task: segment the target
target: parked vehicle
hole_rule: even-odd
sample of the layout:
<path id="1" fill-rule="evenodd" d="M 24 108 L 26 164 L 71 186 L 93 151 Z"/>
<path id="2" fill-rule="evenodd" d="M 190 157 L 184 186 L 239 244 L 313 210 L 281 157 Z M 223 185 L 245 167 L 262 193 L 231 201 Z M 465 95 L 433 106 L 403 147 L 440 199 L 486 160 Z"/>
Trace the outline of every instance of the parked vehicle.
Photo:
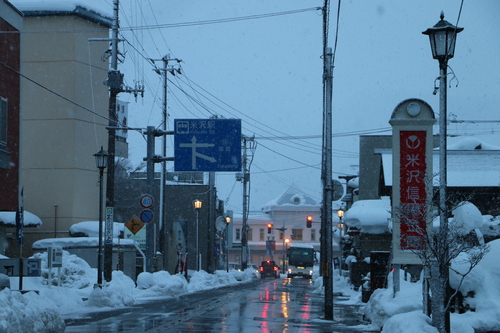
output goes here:
<path id="1" fill-rule="evenodd" d="M 295 276 L 300 276 L 311 279 L 312 278 L 314 262 L 314 249 L 312 245 L 308 244 L 293 244 L 288 251 L 288 268 L 287 277 L 292 278 Z"/>
<path id="2" fill-rule="evenodd" d="M 239 271 L 241 270 L 241 265 L 238 263 L 229 262 L 228 265 L 228 269 L 231 270 L 233 269 Z"/>
<path id="3" fill-rule="evenodd" d="M 261 265 L 259 268 L 260 275 L 261 279 L 271 276 L 270 277 L 278 278 L 279 276 L 279 268 L 276 264 L 275 261 L 271 261 L 269 260 L 267 261 L 262 261 Z"/>

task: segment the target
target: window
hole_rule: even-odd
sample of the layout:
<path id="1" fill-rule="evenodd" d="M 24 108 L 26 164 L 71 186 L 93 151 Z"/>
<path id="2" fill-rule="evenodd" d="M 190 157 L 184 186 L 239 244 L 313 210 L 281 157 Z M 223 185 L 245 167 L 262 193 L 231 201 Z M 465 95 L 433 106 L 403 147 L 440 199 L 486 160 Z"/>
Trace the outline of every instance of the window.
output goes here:
<path id="1" fill-rule="evenodd" d="M 284 231 L 282 230 L 280 230 L 279 236 L 279 240 L 283 240 L 284 238 Z"/>
<path id="2" fill-rule="evenodd" d="M 3 98 L 0 98 L 0 147 L 6 148 L 7 142 L 7 100 Z"/>
<path id="3" fill-rule="evenodd" d="M 250 241 L 251 241 L 253 237 L 253 233 L 251 228 L 249 228 L 247 234 L 247 240 Z"/>
<path id="4" fill-rule="evenodd" d="M 240 228 L 237 228 L 236 231 L 236 235 L 235 239 L 237 240 L 241 240 L 241 232 Z"/>
<path id="5" fill-rule="evenodd" d="M 303 239 L 302 234 L 302 229 L 292 229 L 293 239 L 294 240 L 301 240 Z"/>
<path id="6" fill-rule="evenodd" d="M 316 239 L 316 231 L 315 229 L 311 229 L 311 241 L 315 241 Z"/>
<path id="7" fill-rule="evenodd" d="M 260 241 L 264 241 L 265 240 L 264 235 L 264 229 L 262 228 L 260 229 L 259 230 L 259 239 Z"/>

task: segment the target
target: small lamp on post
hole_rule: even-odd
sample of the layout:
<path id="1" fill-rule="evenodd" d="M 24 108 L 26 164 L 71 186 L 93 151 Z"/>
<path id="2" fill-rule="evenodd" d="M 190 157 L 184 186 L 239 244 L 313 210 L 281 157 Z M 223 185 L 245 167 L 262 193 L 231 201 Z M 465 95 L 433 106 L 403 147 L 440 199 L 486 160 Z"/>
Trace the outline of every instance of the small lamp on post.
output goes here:
<path id="1" fill-rule="evenodd" d="M 100 287 L 102 286 L 103 260 L 102 256 L 103 232 L 103 174 L 104 170 L 107 166 L 108 162 L 108 154 L 104 151 L 101 145 L 101 149 L 98 153 L 94 154 L 96 163 L 96 166 L 99 170 L 99 224 L 98 257 L 98 266 L 97 286 Z"/>
<path id="2" fill-rule="evenodd" d="M 284 239 L 285 245 L 286 259 L 288 256 L 288 244 L 290 241 L 290 239 L 286 238 Z M 284 264 L 285 268 L 285 270 L 283 271 L 287 272 L 288 268 L 288 260 L 286 260 Z"/>
<path id="3" fill-rule="evenodd" d="M 229 272 L 229 264 L 228 266 L 229 260 L 229 234 L 228 236 L 229 231 L 228 229 L 231 222 L 231 216 L 227 215 L 225 218 L 226 226 L 226 263 L 226 271 Z"/>
<path id="4" fill-rule="evenodd" d="M 343 221 L 344 213 L 345 213 L 343 209 L 342 208 L 337 211 L 337 214 L 339 218 L 339 222 L 337 226 L 340 231 L 339 237 L 340 241 L 339 240 L 340 252 L 340 263 L 341 269 L 342 271 L 342 267 L 343 261 L 342 263 L 343 255 L 343 237 L 344 225 Z"/>
<path id="5" fill-rule="evenodd" d="M 202 205 L 202 201 L 198 199 L 194 199 L 196 200 L 193 200 L 193 207 L 196 211 L 196 270 L 198 271 L 200 270 L 199 255 L 199 210 L 201 209 Z"/>
<path id="6" fill-rule="evenodd" d="M 448 233 L 448 210 L 446 206 L 447 171 L 447 74 L 448 60 L 454 57 L 457 33 L 461 32 L 464 29 L 455 26 L 444 20 L 444 14 L 442 11 L 440 16 L 441 20 L 435 25 L 422 33 L 429 36 L 433 58 L 439 61 L 440 73 L 439 77 L 440 81 L 439 88 L 440 96 L 439 100 L 440 104 L 439 111 L 439 144 L 440 148 L 439 155 L 439 201 L 440 223 L 440 233 L 446 237 Z M 447 262 L 448 258 L 448 244 L 444 244 L 443 252 L 439 254 L 437 260 L 442 259 L 441 263 L 435 263 L 439 268 L 439 272 L 440 279 L 445 280 L 448 286 L 449 280 L 449 272 L 448 268 L 443 262 Z M 433 312 L 433 325 L 442 331 L 439 326 L 444 322 L 444 330 L 450 333 L 450 326 L 449 309 L 444 312 L 444 318 L 439 318 L 440 314 Z M 446 287 L 447 290 L 435 290 L 439 293 L 443 292 L 446 303 L 449 298 L 449 288 Z M 437 295 L 435 299 L 439 299 Z"/>

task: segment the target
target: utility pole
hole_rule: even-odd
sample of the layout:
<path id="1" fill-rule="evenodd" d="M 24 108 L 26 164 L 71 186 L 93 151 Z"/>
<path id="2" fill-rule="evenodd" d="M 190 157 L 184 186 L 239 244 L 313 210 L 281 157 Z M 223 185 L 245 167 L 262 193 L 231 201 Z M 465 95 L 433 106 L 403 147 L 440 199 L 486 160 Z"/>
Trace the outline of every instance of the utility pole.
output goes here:
<path id="1" fill-rule="evenodd" d="M 168 79 L 167 75 L 169 71 L 174 76 L 176 71 L 178 74 L 182 74 L 180 68 L 169 67 L 169 61 L 173 60 L 180 64 L 181 60 L 176 58 L 171 59 L 169 53 L 161 59 L 151 59 L 152 62 L 159 61 L 163 61 L 163 68 L 160 70 L 156 68 L 154 70 L 159 74 L 163 76 L 163 97 L 162 120 L 162 129 L 165 134 L 167 132 L 168 116 L 167 102 L 168 100 L 167 96 L 168 92 Z M 167 232 L 165 218 L 165 207 L 166 203 L 165 200 L 166 168 L 166 161 L 163 161 L 161 168 L 160 193 L 159 228 L 163 233 L 163 251 L 166 255 L 167 246 Z M 164 134 L 162 142 L 162 156 L 166 156 L 167 152 L 167 138 Z M 164 254 L 163 261 L 164 267 L 166 267 L 168 263 L 168 258 Z"/>
<path id="2" fill-rule="evenodd" d="M 327 47 L 327 52 L 325 60 L 326 66 L 326 71 L 324 80 L 325 88 L 325 101 L 324 120 L 325 140 L 323 150 L 323 154 L 325 154 L 324 162 L 323 185 L 323 206 L 322 223 L 325 227 L 324 241 L 325 249 L 325 260 L 323 263 L 323 279 L 325 291 L 325 319 L 329 320 L 333 320 L 333 287 L 332 246 L 332 204 L 333 196 L 332 173 L 332 102 L 332 49 Z"/>
<path id="3" fill-rule="evenodd" d="M 248 189 L 247 185 L 250 180 L 250 174 L 249 167 L 247 161 L 247 142 L 254 141 L 254 137 L 251 138 L 246 136 L 242 135 L 243 145 L 243 156 L 242 160 L 243 174 L 242 180 L 243 184 L 243 205 L 241 245 L 242 243 L 241 261 L 241 266 L 243 271 L 247 268 L 248 260 L 248 237 L 247 233 L 248 229 L 247 223 L 249 198 Z"/>
<path id="4" fill-rule="evenodd" d="M 325 293 L 324 303 L 325 319 L 329 320 L 333 320 L 333 297 L 332 236 L 332 202 L 333 198 L 332 161 L 332 91 L 333 71 L 332 49 L 328 46 L 328 27 L 329 1 L 325 0 L 323 10 L 323 59 L 324 63 L 323 74 L 323 136 L 322 159 L 322 173 L 323 195 L 321 223 L 322 221 L 321 236 L 322 253 L 321 262 L 323 277 L 323 282 Z"/>
<path id="5" fill-rule="evenodd" d="M 148 126 L 146 131 L 147 137 L 147 157 L 143 159 L 147 162 L 147 192 L 154 198 L 154 167 L 155 163 L 164 163 L 167 161 L 173 161 L 175 158 L 167 158 L 163 156 L 155 156 L 155 138 L 159 136 L 165 136 L 168 134 L 172 134 L 174 133 L 155 129 L 155 126 Z M 155 257 L 158 231 L 158 218 L 153 218 L 146 226 L 146 271 L 152 273 L 154 272 L 153 258 Z"/>
<path id="6" fill-rule="evenodd" d="M 109 116 L 108 139 L 108 165 L 106 189 L 106 240 L 104 250 L 104 277 L 107 282 L 111 281 L 112 275 L 112 257 L 113 243 L 114 187 L 115 181 L 114 177 L 115 173 L 115 147 L 117 120 L 116 106 L 117 96 L 120 92 L 132 92 L 136 95 L 139 91 L 143 95 L 144 88 L 132 89 L 123 87 L 123 76 L 117 68 L 118 58 L 118 51 L 119 11 L 119 0 L 113 0 L 113 17 L 111 47 L 111 54 L 110 69 L 108 73 L 108 78 L 106 83 L 109 88 L 109 105 L 108 110 Z"/>

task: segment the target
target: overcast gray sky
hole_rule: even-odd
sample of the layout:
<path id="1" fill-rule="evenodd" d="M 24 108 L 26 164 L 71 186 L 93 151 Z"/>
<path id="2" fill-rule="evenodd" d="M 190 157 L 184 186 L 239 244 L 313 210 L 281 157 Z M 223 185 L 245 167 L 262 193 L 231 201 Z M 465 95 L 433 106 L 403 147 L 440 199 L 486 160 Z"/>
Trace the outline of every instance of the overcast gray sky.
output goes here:
<path id="1" fill-rule="evenodd" d="M 123 36 L 127 39 L 119 48 L 126 52 L 125 62 L 119 66 L 128 85 L 133 86 L 135 80 L 145 80 L 146 96 L 136 102 L 130 95 L 120 93 L 120 100 L 130 101 L 129 127 L 161 126 L 162 81 L 146 58 L 160 59 L 166 54 L 184 60 L 181 64 L 184 75 L 170 76 L 168 103 L 170 130 L 175 118 L 209 118 L 212 114 L 242 119 L 243 134 L 256 137 L 257 147 L 251 169 L 251 210 L 258 210 L 293 184 L 319 201 L 321 197 L 320 175 L 322 114 L 322 13 L 314 8 L 323 6 L 323 0 L 249 0 L 245 1 L 215 0 L 121 0 L 120 18 Z M 433 96 L 434 81 L 439 73 L 438 62 L 432 59 L 428 38 L 421 32 L 437 23 L 442 9 L 446 20 L 456 25 L 462 1 L 438 0 L 360 0 L 341 2 L 334 74 L 333 115 L 334 176 L 357 173 L 358 159 L 358 134 L 369 133 L 390 134 L 389 118 L 395 106 L 405 98 L 420 98 L 429 103 L 438 116 L 438 95 Z M 465 0 L 458 25 L 465 29 L 458 36 L 455 58 L 448 62 L 456 77 L 449 75 L 448 110 L 462 120 L 498 120 L 500 69 L 498 62 L 500 51 L 500 0 Z M 233 173 L 218 173 L 216 182 L 220 199 L 228 201 L 225 208 L 240 212 L 242 204 L 241 183 L 236 181 Z M 498 142 L 499 124 L 450 124 L 450 134 L 491 134 L 482 139 L 491 144 Z M 146 141 L 137 133 L 129 132 L 131 159 L 138 164 L 146 154 Z M 336 38 L 338 1 L 331 1 L 328 44 L 333 48 Z M 97 6 L 111 9 L 112 0 L 96 1 Z M 173 138 L 169 138 L 169 156 L 173 156 Z M 127 29 L 145 26 L 149 29 Z"/>

